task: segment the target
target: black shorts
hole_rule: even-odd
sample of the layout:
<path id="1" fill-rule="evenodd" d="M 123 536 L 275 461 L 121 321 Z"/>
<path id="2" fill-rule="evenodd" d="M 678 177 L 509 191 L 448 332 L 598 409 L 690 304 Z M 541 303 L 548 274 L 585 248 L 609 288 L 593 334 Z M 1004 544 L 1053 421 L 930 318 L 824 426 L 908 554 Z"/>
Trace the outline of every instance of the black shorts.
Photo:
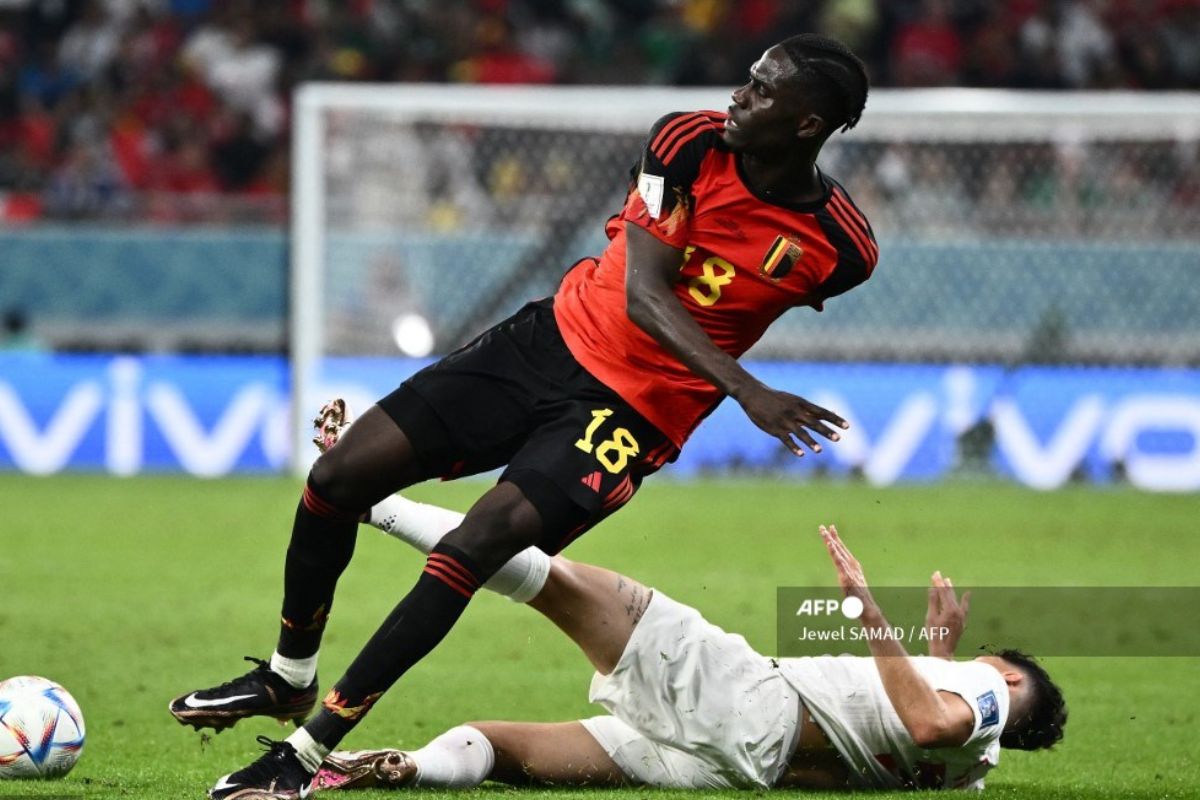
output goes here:
<path id="1" fill-rule="evenodd" d="M 559 333 L 550 298 L 526 306 L 461 349 L 417 373 L 378 403 L 411 441 L 426 477 L 451 479 L 507 466 L 500 480 L 514 483 L 538 510 L 544 523 L 539 547 L 552 555 L 626 503 L 635 494 L 643 478 L 677 456 L 677 450 L 669 439 L 612 391 L 593 377 L 574 359 Z"/>

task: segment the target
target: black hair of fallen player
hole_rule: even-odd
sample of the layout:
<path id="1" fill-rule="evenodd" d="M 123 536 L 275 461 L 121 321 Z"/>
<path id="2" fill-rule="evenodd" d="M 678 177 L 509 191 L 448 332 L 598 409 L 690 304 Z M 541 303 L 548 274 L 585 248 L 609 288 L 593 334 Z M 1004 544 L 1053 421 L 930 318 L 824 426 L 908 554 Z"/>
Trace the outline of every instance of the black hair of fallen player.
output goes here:
<path id="1" fill-rule="evenodd" d="M 991 654 L 1003 659 L 1019 669 L 1030 682 L 1032 693 L 1031 707 L 1022 724 L 1015 729 L 1003 731 L 999 740 L 1002 747 L 1030 751 L 1050 748 L 1063 738 L 1068 712 L 1061 690 L 1051 679 L 1043 667 L 1031 656 L 1019 650 L 1009 649 L 996 651 Z"/>
<path id="2" fill-rule="evenodd" d="M 864 63 L 845 45 L 833 38 L 811 33 L 805 33 L 790 37 L 779 44 L 796 67 L 809 99 L 828 126 L 827 134 L 839 129 L 846 131 L 856 126 L 864 110 L 869 90 L 869 81 Z"/>

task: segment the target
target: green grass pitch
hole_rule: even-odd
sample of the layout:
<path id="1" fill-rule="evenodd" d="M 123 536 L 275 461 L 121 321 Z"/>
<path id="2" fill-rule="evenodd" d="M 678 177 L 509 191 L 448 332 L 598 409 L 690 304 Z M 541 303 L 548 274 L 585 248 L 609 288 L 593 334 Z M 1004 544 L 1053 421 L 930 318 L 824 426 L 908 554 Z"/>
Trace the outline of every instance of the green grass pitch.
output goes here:
<path id="1" fill-rule="evenodd" d="M 0 476 L 0 676 L 35 673 L 61 681 L 80 701 L 88 724 L 88 743 L 76 771 L 60 782 L 0 782 L 0 797 L 199 798 L 218 776 L 257 756 L 256 733 L 281 738 L 287 731 L 272 721 L 251 720 L 216 737 L 204 737 L 170 719 L 165 704 L 175 694 L 241 674 L 241 655 L 266 656 L 275 642 L 282 560 L 300 483 L 287 479 L 199 481 L 179 478 L 24 477 Z M 774 587 L 831 583 L 834 578 L 814 529 L 819 521 L 835 521 L 876 584 L 911 585 L 939 567 L 962 585 L 1197 585 L 1200 560 L 1200 497 L 1080 489 L 1044 494 L 995 484 L 877 489 L 859 485 L 746 482 L 675 484 L 661 479 L 646 486 L 629 508 L 569 549 L 568 556 L 621 570 L 700 608 L 713 621 L 743 634 L 763 652 L 774 649 Z M 1007 753 L 989 781 L 988 795 L 1000 798 L 1147 798 L 1200 796 L 1200 659 L 1056 659 L 1049 660 L 1072 709 L 1065 743 L 1054 753 Z M 548 622 L 504 599 L 482 593 L 444 644 L 397 685 L 345 744 L 349 746 L 417 746 L 449 726 L 472 719 L 564 720 L 597 713 L 585 700 L 590 668 Z M 354 562 L 342 581 L 322 656 L 322 685 L 329 685 L 417 575 L 421 559 L 402 545 L 363 528 Z M 486 483 L 419 486 L 412 496 L 463 509 Z M 632 790 L 587 793 L 605 799 L 696 794 Z M 516 793 L 500 786 L 484 786 L 475 794 Z M 545 790 L 521 794 L 556 798 L 571 792 Z"/>

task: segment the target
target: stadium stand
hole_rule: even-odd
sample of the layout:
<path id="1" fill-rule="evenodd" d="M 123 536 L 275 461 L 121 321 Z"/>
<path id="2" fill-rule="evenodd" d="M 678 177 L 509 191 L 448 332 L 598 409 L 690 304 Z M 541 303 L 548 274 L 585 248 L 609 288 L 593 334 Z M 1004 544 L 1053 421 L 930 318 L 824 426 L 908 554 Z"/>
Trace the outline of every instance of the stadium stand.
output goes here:
<path id="1" fill-rule="evenodd" d="M 292 87 L 304 80 L 720 85 L 738 82 L 745 64 L 783 31 L 822 30 L 843 39 L 865 56 L 877 86 L 947 85 L 1057 89 L 1097 88 L 1200 89 L 1200 4 L 1192 0 L 1008 0 L 1004 2 L 929 0 L 828 0 L 803 4 L 774 0 L 658 0 L 477 0 L 465 3 L 405 2 L 394 0 L 251 2 L 247 0 L 6 0 L 0 4 L 0 221 L 116 219 L 176 224 L 198 222 L 282 222 L 287 210 L 289 105 Z M 1164 190 L 1194 204 L 1199 187 L 1167 187 L 1162 175 Z"/>

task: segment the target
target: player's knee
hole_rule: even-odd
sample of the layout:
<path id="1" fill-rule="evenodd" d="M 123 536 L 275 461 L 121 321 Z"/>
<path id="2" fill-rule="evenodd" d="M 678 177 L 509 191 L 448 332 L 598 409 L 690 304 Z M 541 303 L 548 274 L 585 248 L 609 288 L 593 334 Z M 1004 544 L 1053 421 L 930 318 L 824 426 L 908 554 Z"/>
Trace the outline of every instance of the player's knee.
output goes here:
<path id="1" fill-rule="evenodd" d="M 458 548 L 468 555 L 476 564 L 489 573 L 493 572 L 518 553 L 536 543 L 538 539 L 537 533 L 521 527 L 508 527 L 501 525 L 469 525 L 464 522 L 463 526 L 449 534 L 442 541 Z"/>
<path id="2" fill-rule="evenodd" d="M 494 751 L 506 752 L 512 750 L 514 745 L 514 733 L 519 729 L 517 724 L 504 721 L 487 721 L 479 720 L 464 723 L 460 727 L 472 729 L 487 739 Z"/>
<path id="3" fill-rule="evenodd" d="M 571 570 L 572 564 L 561 556 L 553 556 L 549 562 L 549 568 L 545 580 L 537 594 L 526 602 L 529 607 L 553 620 L 566 601 L 572 597 L 575 586 L 574 577 Z"/>
<path id="4" fill-rule="evenodd" d="M 471 557 L 480 568 L 491 573 L 521 551 L 537 543 L 541 534 L 541 522 L 536 510 L 522 498 L 518 503 L 493 505 L 483 509 L 473 509 L 458 528 L 447 535 L 442 541 L 456 547 Z"/>
<path id="5" fill-rule="evenodd" d="M 341 511 L 358 513 L 367 510 L 370 504 L 369 500 L 364 501 L 356 490 L 355 482 L 349 474 L 342 459 L 335 455 L 336 450 L 330 450 L 319 457 L 314 463 L 309 472 L 307 484 L 309 490 L 330 506 Z"/>
<path id="6" fill-rule="evenodd" d="M 578 581 L 575 562 L 569 560 L 558 554 L 551 559 L 549 572 L 546 581 L 540 594 L 549 597 L 571 592 L 577 587 Z"/>

